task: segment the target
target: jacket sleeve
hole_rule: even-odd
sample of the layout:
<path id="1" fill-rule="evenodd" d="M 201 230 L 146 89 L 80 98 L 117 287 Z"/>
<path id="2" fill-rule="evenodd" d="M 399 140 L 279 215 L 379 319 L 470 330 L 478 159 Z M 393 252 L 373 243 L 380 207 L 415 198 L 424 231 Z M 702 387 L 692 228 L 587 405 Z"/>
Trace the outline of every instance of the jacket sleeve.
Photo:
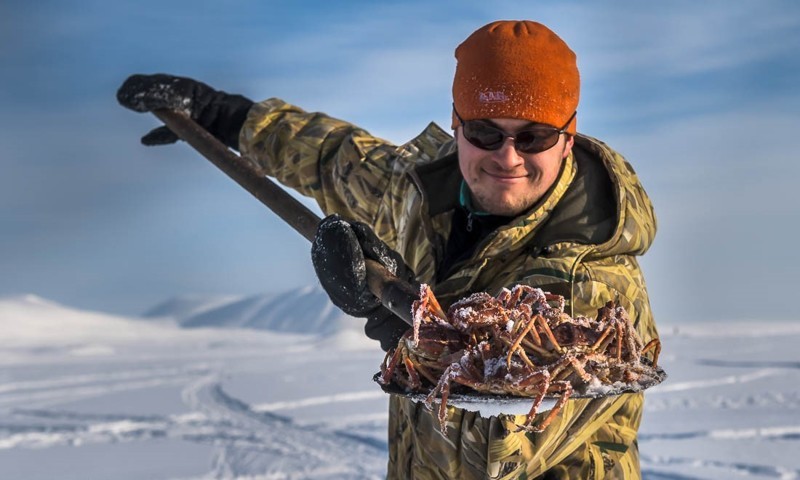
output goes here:
<path id="1" fill-rule="evenodd" d="M 260 167 L 265 174 L 306 196 L 313 197 L 325 214 L 338 213 L 348 218 L 372 224 L 379 212 L 384 195 L 390 183 L 397 147 L 351 124 L 320 113 L 310 113 L 275 98 L 253 105 L 240 134 L 240 149 L 242 154 Z"/>
<path id="2" fill-rule="evenodd" d="M 597 316 L 597 310 L 610 300 L 614 301 L 625 309 L 629 319 L 644 343 L 658 337 L 656 326 L 652 314 L 644 279 L 636 257 L 629 255 L 617 255 L 584 263 L 576 274 L 572 289 L 573 313 L 593 318 Z"/>

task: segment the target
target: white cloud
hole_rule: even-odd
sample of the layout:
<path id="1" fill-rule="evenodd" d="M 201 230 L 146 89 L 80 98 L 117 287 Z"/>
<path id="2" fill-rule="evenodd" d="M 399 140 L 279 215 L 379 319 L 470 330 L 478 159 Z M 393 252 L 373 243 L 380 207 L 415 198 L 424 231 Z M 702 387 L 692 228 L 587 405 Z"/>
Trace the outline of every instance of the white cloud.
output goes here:
<path id="1" fill-rule="evenodd" d="M 691 8 L 684 2 L 627 4 L 627 8 L 611 8 L 606 4 L 573 10 L 575 23 L 580 26 L 572 32 L 571 39 L 583 67 L 600 75 L 617 75 L 627 71 L 642 72 L 652 75 L 684 76 L 716 71 L 749 65 L 764 59 L 794 54 L 799 35 L 800 17 L 791 14 L 791 10 L 797 10 L 796 4 L 789 2 L 691 2 Z"/>

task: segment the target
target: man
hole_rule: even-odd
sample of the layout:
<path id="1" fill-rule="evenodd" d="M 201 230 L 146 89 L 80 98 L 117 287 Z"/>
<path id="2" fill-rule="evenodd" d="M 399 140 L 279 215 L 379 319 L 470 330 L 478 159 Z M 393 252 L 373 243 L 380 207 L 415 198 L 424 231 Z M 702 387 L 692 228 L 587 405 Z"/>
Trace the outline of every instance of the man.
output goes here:
<path id="1" fill-rule="evenodd" d="M 140 112 L 164 107 L 183 109 L 227 145 L 238 150 L 284 184 L 316 199 L 327 217 L 320 225 L 311 253 L 315 269 L 332 302 L 351 315 L 366 317 L 366 333 L 388 351 L 408 328 L 369 293 L 364 277 L 364 256 L 378 260 L 402 278 L 429 284 L 444 305 L 477 291 L 496 293 L 521 282 L 566 296 L 568 314 L 592 316 L 610 299 L 624 307 L 645 342 L 657 336 L 642 275 L 635 257 L 647 251 L 656 232 L 652 206 L 629 163 L 603 143 L 575 132 L 580 83 L 575 55 L 559 37 L 543 25 L 528 21 L 499 21 L 478 29 L 456 49 L 457 66 L 453 86 L 453 139 L 433 123 L 417 137 L 399 148 L 350 124 L 319 113 L 309 113 L 275 98 L 255 105 L 242 96 L 229 95 L 189 79 L 160 75 L 130 77 L 117 93 L 121 104 Z M 609 398 L 571 400 L 543 433 L 516 432 L 524 416 L 487 417 L 450 407 L 446 434 L 441 433 L 435 413 L 401 396 L 390 399 L 388 478 L 640 478 L 636 437 L 644 401 L 641 393 Z M 145 144 L 173 143 L 177 138 L 163 126 L 142 138 Z"/>

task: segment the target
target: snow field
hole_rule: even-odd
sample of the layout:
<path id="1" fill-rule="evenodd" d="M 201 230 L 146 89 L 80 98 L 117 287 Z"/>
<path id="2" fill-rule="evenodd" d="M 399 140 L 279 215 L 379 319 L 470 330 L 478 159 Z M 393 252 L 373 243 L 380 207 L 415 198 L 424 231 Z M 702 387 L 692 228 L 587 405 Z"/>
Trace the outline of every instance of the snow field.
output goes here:
<path id="1" fill-rule="evenodd" d="M 235 328 L 180 328 L 179 311 L 168 321 L 144 321 L 70 309 L 31 295 L 0 300 L 0 478 L 41 479 L 122 479 L 383 478 L 386 461 L 386 430 L 388 398 L 371 379 L 384 355 L 375 344 L 364 339 L 351 319 L 339 319 L 336 331 L 320 336 L 312 333 L 317 324 L 310 321 L 307 333 L 293 325 L 291 333 Z M 800 388 L 800 362 L 795 352 L 800 335 L 800 326 L 795 322 L 765 324 L 740 322 L 731 324 L 662 326 L 662 366 L 670 376 L 663 384 L 648 390 L 639 441 L 644 477 L 650 479 L 800 479 Z M 313 309 L 328 308 L 302 294 L 294 311 L 318 319 Z M 192 301 L 191 310 L 203 313 L 206 326 L 215 324 L 211 309 Z M 216 307 L 235 312 L 235 299 L 215 300 Z M 219 324 L 240 322 L 229 318 Z"/>

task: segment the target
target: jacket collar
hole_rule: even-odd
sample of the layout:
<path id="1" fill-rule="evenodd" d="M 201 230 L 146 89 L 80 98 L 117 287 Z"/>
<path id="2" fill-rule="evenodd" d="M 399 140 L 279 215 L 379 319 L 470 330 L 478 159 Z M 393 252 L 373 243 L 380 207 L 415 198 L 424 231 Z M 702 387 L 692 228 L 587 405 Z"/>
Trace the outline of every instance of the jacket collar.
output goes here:
<path id="1" fill-rule="evenodd" d="M 422 164 L 413 169 L 411 173 L 412 178 L 420 191 L 427 206 L 429 215 L 433 216 L 453 210 L 459 205 L 459 195 L 461 183 L 463 179 L 458 164 L 457 152 L 453 152 L 431 162 Z"/>

